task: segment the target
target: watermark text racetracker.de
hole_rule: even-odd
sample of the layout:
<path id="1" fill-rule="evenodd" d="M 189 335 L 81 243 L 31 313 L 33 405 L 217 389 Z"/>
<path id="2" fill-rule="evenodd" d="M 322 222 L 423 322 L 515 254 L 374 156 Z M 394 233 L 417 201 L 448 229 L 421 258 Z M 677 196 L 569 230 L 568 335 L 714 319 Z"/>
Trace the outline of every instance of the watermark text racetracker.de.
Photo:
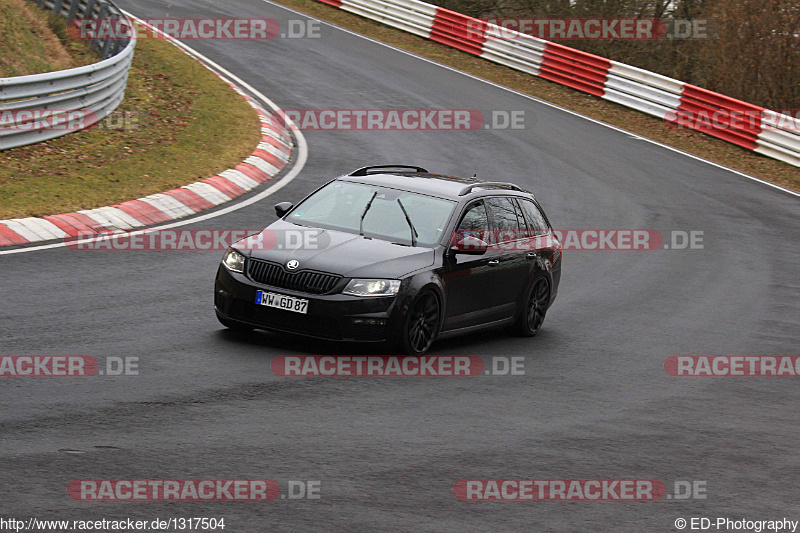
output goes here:
<path id="1" fill-rule="evenodd" d="M 95 128 L 100 130 L 117 131 L 133 131 L 142 129 L 149 122 L 147 114 L 137 111 L 114 110 L 101 121 L 95 112 L 90 109 L 48 109 L 42 108 L 30 109 L 6 110 L 0 112 L 0 132 L 17 133 L 40 131 L 54 131 L 73 132 Z"/>
<path id="2" fill-rule="evenodd" d="M 98 119 L 96 113 L 89 109 L 60 109 L 31 108 L 15 110 L 0 110 L 0 132 L 19 133 L 46 130 L 70 132 L 80 131 L 96 123 Z"/>
<path id="3" fill-rule="evenodd" d="M 562 249 L 566 251 L 573 250 L 672 250 L 704 250 L 704 230 L 674 230 L 663 233 L 657 230 L 637 229 L 582 229 L 560 230 L 556 229 L 555 232 L 562 244 Z"/>
<path id="4" fill-rule="evenodd" d="M 271 40 L 279 38 L 294 39 L 318 39 L 322 37 L 322 26 L 320 21 L 307 19 L 288 19 L 283 26 L 276 19 L 266 18 L 158 18 L 144 19 L 132 27 L 125 18 L 115 17 L 93 19 L 73 19 L 68 27 L 68 32 L 75 38 L 85 40 L 126 40 L 135 35 L 137 39 L 151 39 L 162 40 L 171 38 L 181 40 Z"/>
<path id="5" fill-rule="evenodd" d="M 752 355 L 722 355 L 708 356 L 704 355 L 684 356 L 673 355 L 667 358 L 664 364 L 665 371 L 670 375 L 676 377 L 800 377 L 800 356 Z"/>
<path id="6" fill-rule="evenodd" d="M 546 40 L 638 40 L 651 41 L 665 39 L 707 39 L 716 33 L 716 24 L 706 19 L 691 19 L 623 18 L 486 18 L 481 20 L 473 19 L 467 22 L 467 38 L 477 39 L 481 38 L 502 40 L 527 39 L 534 37 Z"/>
<path id="7" fill-rule="evenodd" d="M 702 500 L 707 498 L 707 482 L 703 480 L 675 480 L 672 484 L 672 492 L 668 492 L 667 484 L 657 479 L 583 479 L 463 479 L 456 482 L 453 487 L 453 492 L 456 498 L 463 501 L 589 501 L 614 501 L 625 502 L 672 500 Z"/>
<path id="8" fill-rule="evenodd" d="M 64 241 L 69 249 L 80 251 L 225 251 L 232 243 L 247 239 L 238 246 L 247 250 L 289 250 L 293 249 L 320 250 L 328 246 L 331 240 L 327 233 L 317 229 L 303 229 L 279 231 L 264 229 L 168 229 L 166 230 L 139 230 L 128 232 L 117 230 L 103 230 L 98 233 L 84 232 L 74 236 L 66 237 Z"/>
<path id="9" fill-rule="evenodd" d="M 298 129 L 304 132 L 327 131 L 384 131 L 388 132 L 411 131 L 460 131 L 493 130 L 524 130 L 533 124 L 525 110 L 496 110 L 484 111 L 472 109 L 287 109 L 278 114 L 283 117 L 285 128 Z"/>
<path id="10" fill-rule="evenodd" d="M 497 376 L 518 376 L 525 375 L 525 361 L 523 356 L 493 356 L 488 363 L 478 356 L 338 356 L 279 356 L 273 359 L 271 368 L 275 375 L 283 377 L 459 377 L 464 378 L 484 375 Z"/>
<path id="11" fill-rule="evenodd" d="M 787 131 L 796 132 L 800 131 L 800 110 L 794 109 L 785 109 L 769 113 L 758 109 L 731 110 L 727 109 L 705 109 L 701 108 L 696 110 L 682 110 L 670 111 L 665 115 L 664 120 L 668 128 L 674 130 L 680 130 L 687 129 L 701 131 L 746 131 L 756 134 L 762 131 Z"/>
<path id="12" fill-rule="evenodd" d="M 283 484 L 271 479 L 81 479 L 68 482 L 67 493 L 71 499 L 82 501 L 221 501 L 264 502 L 280 499 L 301 500 L 321 500 L 322 480 L 288 480 Z"/>
<path id="13" fill-rule="evenodd" d="M 0 355 L 0 378 L 23 377 L 80 377 L 103 376 L 132 376 L 139 375 L 139 357 L 125 357 L 109 356 L 99 360 L 93 356 L 77 355 Z"/>
<path id="14" fill-rule="evenodd" d="M 505 250 L 522 250 L 552 248 L 558 240 L 558 246 L 562 251 L 595 250 L 637 251 L 670 250 L 704 250 L 704 230 L 673 230 L 665 233 L 651 229 L 603 229 L 583 228 L 581 229 L 555 229 L 552 234 L 548 231 L 530 230 L 458 229 L 451 237 L 451 244 L 455 244 L 466 237 L 474 237 L 487 244 Z M 465 248 L 479 245 L 474 240 L 461 244 Z"/>
<path id="15" fill-rule="evenodd" d="M 330 234 L 319 229 L 304 228 L 287 230 L 255 229 L 149 229 L 128 231 L 107 229 L 79 232 L 63 239 L 69 249 L 79 251 L 224 251 L 234 243 L 241 241 L 237 246 L 245 250 L 323 250 L 330 245 Z M 700 230 L 673 230 L 665 233 L 650 229 L 580 229 L 554 230 L 553 234 L 514 230 L 475 229 L 455 231 L 450 240 L 452 245 L 467 236 L 477 237 L 489 245 L 502 250 L 526 250 L 541 249 L 553 246 L 557 240 L 562 251 L 599 251 L 604 250 L 627 251 L 680 250 L 701 250 L 705 248 L 704 232 Z"/>

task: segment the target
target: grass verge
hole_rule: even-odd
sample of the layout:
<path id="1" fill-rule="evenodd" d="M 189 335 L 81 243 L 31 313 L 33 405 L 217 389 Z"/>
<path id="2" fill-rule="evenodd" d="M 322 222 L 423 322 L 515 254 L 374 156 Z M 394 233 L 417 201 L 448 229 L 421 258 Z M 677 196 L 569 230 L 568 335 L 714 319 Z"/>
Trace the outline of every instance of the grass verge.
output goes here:
<path id="1" fill-rule="evenodd" d="M 0 77 L 12 77 L 56 71 L 90 64 L 97 61 L 96 55 L 90 49 L 87 41 L 73 41 L 67 35 L 65 19 L 39 8 L 25 0 L 1 0 L 0 5 L 0 52 Z"/>
<path id="2" fill-rule="evenodd" d="M 312 0 L 276 0 L 278 3 L 369 37 L 516 90 L 643 136 L 785 187 L 800 191 L 800 169 L 776 160 L 758 155 L 716 138 L 692 130 L 675 130 L 668 127 L 666 122 L 633 110 L 491 62 L 468 54 Z"/>
<path id="3" fill-rule="evenodd" d="M 0 219 L 47 215 L 113 204 L 178 187 L 210 176 L 236 165 L 252 153 L 260 139 L 260 125 L 257 115 L 247 102 L 211 71 L 167 41 L 142 39 L 138 42 L 124 101 L 115 113 L 92 129 L 42 143 L 0 152 Z"/>

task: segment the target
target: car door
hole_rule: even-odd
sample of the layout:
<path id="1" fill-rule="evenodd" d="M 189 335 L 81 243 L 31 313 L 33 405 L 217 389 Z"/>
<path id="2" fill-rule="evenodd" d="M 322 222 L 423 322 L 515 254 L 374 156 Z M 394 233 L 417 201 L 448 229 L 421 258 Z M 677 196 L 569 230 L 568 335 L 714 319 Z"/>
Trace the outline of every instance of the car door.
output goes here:
<path id="1" fill-rule="evenodd" d="M 443 331 L 463 328 L 491 321 L 494 303 L 493 292 L 496 281 L 494 267 L 488 265 L 495 254 L 488 252 L 483 255 L 469 255 L 449 250 L 445 256 L 443 278 L 446 297 L 445 317 Z M 487 211 L 483 200 L 479 200 L 466 205 L 462 213 L 452 239 L 459 239 L 469 235 L 483 239 L 491 234 Z"/>
<path id="2" fill-rule="evenodd" d="M 493 271 L 493 283 L 492 292 L 494 296 L 493 306 L 495 310 L 494 315 L 499 319 L 509 318 L 514 315 L 524 294 L 529 279 L 530 263 L 527 255 L 530 251 L 528 230 L 523 213 L 512 196 L 499 196 L 485 199 L 495 240 L 487 254 L 490 258 L 489 264 Z"/>
<path id="3" fill-rule="evenodd" d="M 529 228 L 533 237 L 532 248 L 529 258 L 534 261 L 532 267 L 550 271 L 554 290 L 559 286 L 561 272 L 561 246 L 553 232 L 540 206 L 535 201 L 519 198 L 519 203 L 527 219 Z"/>

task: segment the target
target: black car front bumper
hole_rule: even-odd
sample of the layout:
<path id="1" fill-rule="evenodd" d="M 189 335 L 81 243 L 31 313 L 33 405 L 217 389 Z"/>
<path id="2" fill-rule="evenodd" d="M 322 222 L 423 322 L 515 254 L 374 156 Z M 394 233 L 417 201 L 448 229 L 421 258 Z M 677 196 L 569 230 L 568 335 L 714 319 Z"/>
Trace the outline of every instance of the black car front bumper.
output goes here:
<path id="1" fill-rule="evenodd" d="M 221 264 L 218 270 L 215 283 L 215 310 L 223 321 L 233 322 L 252 327 L 307 336 L 326 340 L 376 342 L 394 340 L 402 322 L 400 307 L 401 296 L 385 297 L 360 297 L 338 294 L 317 295 L 256 283 L 243 274 L 231 272 Z M 256 304 L 256 293 L 260 290 L 309 300 L 306 314 Z"/>

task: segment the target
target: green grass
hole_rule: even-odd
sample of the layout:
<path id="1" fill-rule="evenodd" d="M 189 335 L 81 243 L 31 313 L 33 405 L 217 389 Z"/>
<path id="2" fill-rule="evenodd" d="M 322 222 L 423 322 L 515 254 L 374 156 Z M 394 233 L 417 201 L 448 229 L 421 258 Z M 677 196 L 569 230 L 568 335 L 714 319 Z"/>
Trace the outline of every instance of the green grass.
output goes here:
<path id="1" fill-rule="evenodd" d="M 96 55 L 91 52 L 87 41 L 78 41 L 70 39 L 67 33 L 65 19 L 40 9 L 30 2 L 23 0 L 0 0 L 0 73 L 0 77 L 11 77 L 55 71 L 90 64 L 97 61 Z"/>
<path id="2" fill-rule="evenodd" d="M 372 38 L 505 86 L 627 130 L 637 134 L 774 183 L 800 191 L 800 169 L 779 161 L 755 154 L 726 142 L 695 131 L 670 129 L 664 121 L 624 107 L 494 63 L 338 9 L 313 0 L 276 0 L 281 4 Z"/>
<path id="3" fill-rule="evenodd" d="M 0 219 L 47 215 L 113 204 L 178 187 L 210 176 L 236 165 L 251 154 L 260 139 L 260 123 L 254 110 L 218 76 L 165 40 L 143 40 L 138 42 L 124 101 L 115 114 L 117 118 L 108 119 L 89 131 L 82 131 L 43 143 L 0 152 Z"/>

